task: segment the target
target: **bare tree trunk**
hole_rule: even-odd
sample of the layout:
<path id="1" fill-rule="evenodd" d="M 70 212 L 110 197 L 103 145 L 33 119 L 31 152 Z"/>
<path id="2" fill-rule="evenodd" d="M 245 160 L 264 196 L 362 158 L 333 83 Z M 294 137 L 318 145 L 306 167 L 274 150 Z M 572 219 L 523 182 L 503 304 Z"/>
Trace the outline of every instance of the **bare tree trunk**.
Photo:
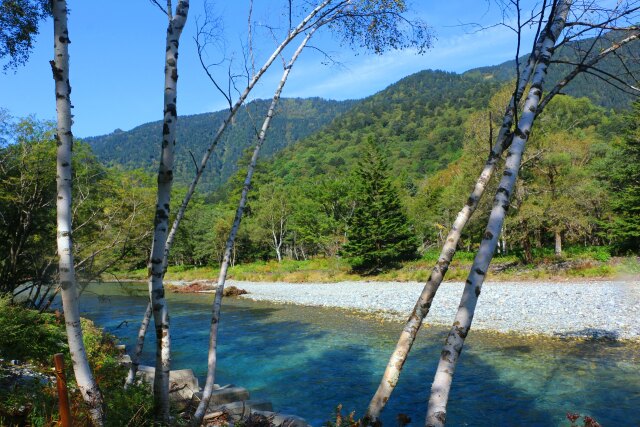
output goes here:
<path id="1" fill-rule="evenodd" d="M 560 231 L 556 230 L 554 234 L 555 236 L 555 255 L 557 256 L 561 256 L 562 254 L 562 239 Z"/>
<path id="2" fill-rule="evenodd" d="M 425 426 L 444 426 L 446 419 L 446 406 L 455 368 L 466 337 L 470 329 L 476 305 L 487 270 L 494 253 L 508 207 L 510 196 L 514 188 L 526 142 L 530 134 L 542 93 L 542 86 L 556 41 L 564 28 L 566 18 L 570 8 L 571 0 L 561 0 L 553 17 L 552 25 L 545 30 L 547 34 L 543 43 L 539 62 L 536 66 L 530 89 L 506 160 L 505 169 L 494 199 L 494 203 L 483 239 L 467 279 L 455 321 L 445 343 L 432 386 Z"/>
<path id="3" fill-rule="evenodd" d="M 506 230 L 506 226 L 503 225 L 503 227 L 501 235 L 501 242 L 502 250 L 501 254 L 504 256 L 508 255 L 507 245 Z"/>
<path id="4" fill-rule="evenodd" d="M 428 315 L 432 302 L 453 258 L 464 228 L 475 211 L 495 169 L 502 152 L 509 146 L 512 135 L 510 133 L 514 117 L 514 110 L 519 103 L 538 58 L 542 44 L 537 42 L 528 63 L 519 79 L 518 87 L 505 111 L 501 128 L 483 169 L 465 205 L 458 214 L 446 238 L 438 260 L 414 307 L 403 329 L 395 349 L 391 356 L 378 388 L 370 402 L 363 423 L 375 423 L 378 419 L 396 385 L 405 362 L 424 319 Z"/>
<path id="5" fill-rule="evenodd" d="M 161 155 L 157 181 L 157 201 L 154 222 L 154 233 L 149 264 L 149 289 L 157 340 L 155 377 L 153 386 L 154 394 L 154 415 L 157 422 L 169 424 L 169 390 L 170 348 L 169 317 L 163 282 L 164 270 L 163 258 L 169 223 L 171 189 L 173 180 L 174 151 L 177 117 L 176 103 L 178 74 L 177 67 L 179 39 L 186 22 L 189 5 L 189 0 L 180 0 L 176 8 L 175 16 L 172 16 L 171 1 L 168 1 L 166 11 L 169 19 L 166 38 L 163 135 Z"/>
<path id="6" fill-rule="evenodd" d="M 205 169 L 208 160 L 227 127 L 232 121 L 235 115 L 259 80 L 286 46 L 305 29 L 311 20 L 331 2 L 331 0 L 324 0 L 321 4 L 316 7 L 308 16 L 304 18 L 294 30 L 290 32 L 285 40 L 277 47 L 269 58 L 259 71 L 253 77 L 240 97 L 230 110 L 226 118 L 220 126 L 209 147 L 203 156 L 199 166 L 177 213 L 171 228 L 167 236 L 162 257 L 162 271 L 166 272 L 170 252 L 177 230 L 184 215 L 187 207 L 194 193 L 197 185 Z M 158 279 L 159 285 L 163 288 L 163 275 Z M 168 221 L 168 207 L 166 214 Z M 234 254 L 234 265 L 235 263 L 235 252 Z"/>
<path id="7" fill-rule="evenodd" d="M 138 333 L 136 345 L 132 354 L 131 360 L 131 364 L 127 378 L 125 384 L 125 389 L 129 387 L 134 382 L 136 374 L 138 369 L 140 357 L 143 349 L 145 336 L 150 320 L 152 313 L 152 306 L 149 301 Z"/>
<path id="8" fill-rule="evenodd" d="M 243 214 L 251 184 L 252 178 L 260 151 L 263 144 L 282 91 L 293 65 L 316 30 L 312 28 L 294 53 L 288 65 L 286 66 L 279 84 L 276 90 L 259 134 L 257 142 L 246 175 L 239 203 L 231 230 L 225 248 L 224 258 L 220 270 L 214 300 L 210 334 L 207 377 L 201 400 L 192 420 L 192 426 L 199 426 L 208 408 L 215 380 L 215 372 L 217 360 L 217 335 L 220 318 L 220 311 L 226 277 L 232 251 Z"/>
<path id="9" fill-rule="evenodd" d="M 273 246 L 276 253 L 277 259 L 279 264 L 282 260 L 282 258 L 280 249 L 282 244 L 282 240 L 278 240 L 275 229 L 273 229 L 272 232 L 274 244 Z"/>
<path id="10" fill-rule="evenodd" d="M 275 50 L 260 70 L 254 75 L 242 94 L 230 111 L 227 117 L 220 126 L 209 147 L 203 156 L 200 164 L 177 213 L 171 228 L 165 239 L 156 240 L 155 235 L 152 248 L 151 267 L 154 268 L 150 280 L 150 288 L 153 304 L 153 289 L 157 289 L 157 294 L 162 296 L 164 302 L 164 293 L 163 278 L 167 268 L 170 250 L 178 228 L 197 185 L 205 169 L 208 160 L 225 130 L 256 84 L 286 46 L 296 37 L 306 29 L 312 19 L 317 15 L 332 1 L 325 0 L 310 12 Z M 165 224 L 161 234 L 166 233 L 168 222 L 169 211 L 168 192 L 167 201 L 163 208 L 156 210 L 155 225 L 160 221 Z M 161 257 L 159 253 L 160 240 L 164 240 L 164 250 Z M 167 317 L 167 350 L 168 346 L 168 315 Z M 163 268 L 161 273 L 157 271 L 158 264 Z M 168 388 L 168 375 L 165 381 Z M 158 197 L 158 206 L 162 206 Z M 140 333 L 144 333 L 142 324 Z M 156 369 L 156 377 L 158 374 L 159 369 Z M 154 320 L 155 318 L 155 304 L 154 307 Z M 164 152 L 164 141 L 163 143 L 163 154 Z M 156 225 L 156 230 L 160 228 Z"/>
<path id="11" fill-rule="evenodd" d="M 92 374 L 84 345 L 79 312 L 77 287 L 74 264 L 72 235 L 72 149 L 73 145 L 71 103 L 70 99 L 71 87 L 69 81 L 69 61 L 68 46 L 70 42 L 67 25 L 67 0 L 53 0 L 52 5 L 52 12 L 54 20 L 54 59 L 51 63 L 55 87 L 57 118 L 57 199 L 56 203 L 57 217 L 57 247 L 59 258 L 59 276 L 67 337 L 76 381 L 84 400 L 88 404 L 93 425 L 102 426 L 105 422 L 103 397 Z"/>

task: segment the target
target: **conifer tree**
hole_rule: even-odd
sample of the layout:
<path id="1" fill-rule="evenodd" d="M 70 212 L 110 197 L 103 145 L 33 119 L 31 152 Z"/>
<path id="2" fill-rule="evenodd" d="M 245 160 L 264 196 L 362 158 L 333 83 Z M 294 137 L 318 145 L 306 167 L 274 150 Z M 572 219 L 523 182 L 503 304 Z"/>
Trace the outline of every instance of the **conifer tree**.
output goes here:
<path id="1" fill-rule="evenodd" d="M 640 101 L 636 101 L 633 106 L 633 110 L 628 116 L 628 128 L 626 137 L 618 155 L 614 157 L 614 162 L 611 166 L 609 174 L 611 185 L 612 208 L 616 216 L 610 227 L 610 231 L 614 238 L 618 250 L 622 252 L 640 252 Z"/>
<path id="2" fill-rule="evenodd" d="M 348 232 L 348 242 L 343 246 L 342 254 L 348 257 L 353 269 L 362 273 L 371 274 L 396 266 L 399 261 L 415 258 L 418 242 L 408 223 L 407 217 L 403 211 L 397 191 L 390 178 L 388 165 L 384 154 L 378 145 L 374 142 L 373 137 L 369 137 L 366 148 L 356 170 L 356 205 Z"/>

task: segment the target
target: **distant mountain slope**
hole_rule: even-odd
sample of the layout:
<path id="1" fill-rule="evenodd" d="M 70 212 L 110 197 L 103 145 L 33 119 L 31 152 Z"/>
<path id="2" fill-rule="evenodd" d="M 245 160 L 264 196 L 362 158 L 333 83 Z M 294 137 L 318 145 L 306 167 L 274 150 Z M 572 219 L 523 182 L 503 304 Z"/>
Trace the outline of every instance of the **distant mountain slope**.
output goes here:
<path id="1" fill-rule="evenodd" d="M 319 98 L 297 99 L 283 98 L 280 102 L 264 146 L 263 155 L 269 156 L 318 130 L 352 107 L 356 101 L 332 101 Z M 107 164 L 118 164 L 128 169 L 141 168 L 155 172 L 159 155 L 162 130 L 161 120 L 141 125 L 127 132 L 118 130 L 108 135 L 86 138 L 98 158 Z M 209 169 L 203 176 L 201 187 L 202 191 L 211 191 L 226 181 L 235 170 L 238 160 L 255 139 L 255 129 L 260 127 L 270 101 L 256 99 L 238 113 L 235 123 L 227 132 L 219 144 L 210 160 Z M 178 122 L 175 175 L 177 183 L 185 184 L 190 182 L 194 173 L 194 166 L 190 151 L 198 162 L 227 113 L 223 111 L 180 117 Z"/>
<path id="2" fill-rule="evenodd" d="M 405 78 L 357 104 L 351 110 L 339 117 L 324 129 L 287 148 L 274 157 L 273 163 L 264 167 L 274 174 L 291 182 L 299 179 L 348 171 L 358 159 L 363 144 L 370 136 L 386 147 L 390 164 L 397 176 L 408 182 L 445 167 L 459 156 L 464 138 L 463 124 L 470 113 L 486 106 L 491 96 L 501 83 L 494 79 L 487 79 L 477 75 L 461 75 L 454 73 L 427 70 L 417 73 Z"/>
<path id="3" fill-rule="evenodd" d="M 567 86 L 563 92 L 574 97 L 588 97 L 594 104 L 617 110 L 628 109 L 635 97 L 613 87 L 601 79 L 591 74 L 583 73 L 578 76 Z M 622 75 L 625 66 L 636 75 L 640 75 L 640 60 L 637 55 L 640 50 L 640 40 L 636 40 L 619 49 L 619 55 L 610 55 L 601 61 L 597 67 L 607 73 L 617 76 Z M 498 65 L 476 68 L 463 73 L 467 75 L 474 75 L 486 78 L 492 78 L 502 82 L 508 81 L 514 78 L 516 66 L 515 60 L 511 60 Z M 589 49 L 594 39 L 586 39 L 577 42 L 573 42 L 561 47 L 558 53 L 553 56 L 555 61 L 577 62 L 581 51 Z M 545 81 L 545 88 L 550 89 L 571 70 L 574 66 L 558 63 L 552 63 Z M 611 46 L 612 40 L 620 40 L 625 34 L 611 31 L 603 38 L 597 41 L 593 47 L 592 52 L 598 52 Z M 521 66 L 526 63 L 528 55 L 524 55 L 520 61 Z M 625 65 L 621 64 L 620 57 L 627 58 L 636 58 L 632 60 L 625 60 Z M 637 86 L 637 82 L 622 77 L 629 83 Z"/>
<path id="4" fill-rule="evenodd" d="M 302 99 L 282 99 L 263 150 L 265 158 L 287 149 L 281 155 L 275 156 L 274 163 L 264 167 L 278 176 L 291 180 L 347 170 L 357 157 L 363 140 L 371 136 L 385 143 L 389 150 L 390 164 L 399 175 L 410 181 L 445 167 L 459 156 L 463 137 L 462 124 L 471 112 L 486 107 L 488 100 L 498 87 L 514 78 L 515 60 L 498 65 L 473 69 L 461 74 L 426 70 L 404 78 L 378 93 L 359 101 L 329 101 L 318 98 Z M 87 139 L 97 156 L 107 164 L 121 164 L 126 168 L 144 168 L 155 173 L 161 135 L 161 121 L 142 125 L 128 132 L 118 131 L 111 134 Z M 202 191 L 208 192 L 218 189 L 238 168 L 238 161 L 255 138 L 254 124 L 259 128 L 267 108 L 268 100 L 256 100 L 248 105 L 249 115 L 245 109 L 238 114 L 235 125 L 229 130 L 214 153 L 202 183 Z M 190 152 L 199 160 L 227 111 L 181 117 L 178 123 L 175 176 L 176 183 L 190 183 L 194 168 Z M 598 105 L 619 110 L 628 108 L 633 97 L 615 89 L 600 79 L 587 75 L 576 78 L 563 92 L 576 97 L 585 96 Z M 591 41 L 587 39 L 563 46 L 554 58 L 563 61 L 575 61 L 575 48 L 588 48 Z M 552 64 L 544 88 L 550 88 L 566 74 L 570 66 L 563 64 Z M 604 71 L 619 75 L 622 67 L 617 57 L 612 56 L 598 64 Z M 636 56 L 640 49 L 640 40 L 622 49 L 622 54 Z M 593 52 L 609 46 L 611 42 L 606 40 L 594 45 Z M 628 65 L 640 71 L 640 62 Z M 621 35 L 611 32 L 607 37 L 615 38 Z"/>

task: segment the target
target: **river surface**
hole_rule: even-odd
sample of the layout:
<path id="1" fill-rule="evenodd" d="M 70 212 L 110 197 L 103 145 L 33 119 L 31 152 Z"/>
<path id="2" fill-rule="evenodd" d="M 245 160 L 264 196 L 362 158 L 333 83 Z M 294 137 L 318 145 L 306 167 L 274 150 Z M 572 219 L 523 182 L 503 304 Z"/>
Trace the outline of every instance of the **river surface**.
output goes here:
<path id="1" fill-rule="evenodd" d="M 232 383 L 249 389 L 252 398 L 272 400 L 275 411 L 303 416 L 312 426 L 318 426 L 330 419 L 336 405 L 343 404 L 343 413 L 354 411 L 361 416 L 374 392 L 401 329 L 401 324 L 336 309 L 283 305 L 228 298 L 224 300 L 220 326 L 219 361 L 216 382 L 222 384 Z M 610 340 L 583 340 L 519 336 L 472 330 L 467 339 L 455 376 L 448 409 L 448 426 L 569 426 L 565 413 L 574 412 L 591 415 L 604 426 L 640 426 L 640 343 Z M 383 416 L 384 425 L 395 426 L 398 413 L 409 415 L 414 426 L 423 425 L 429 389 L 447 329 L 442 327 L 424 328 L 420 334 Z M 204 386 L 212 294 L 170 294 L 168 298 L 171 317 L 172 369 L 192 368 Z M 140 319 L 146 306 L 145 285 L 100 284 L 90 286 L 81 299 L 81 313 L 121 339 L 129 351 L 134 343 Z M 146 341 L 142 364 L 153 365 L 155 341 L 151 333 Z"/>

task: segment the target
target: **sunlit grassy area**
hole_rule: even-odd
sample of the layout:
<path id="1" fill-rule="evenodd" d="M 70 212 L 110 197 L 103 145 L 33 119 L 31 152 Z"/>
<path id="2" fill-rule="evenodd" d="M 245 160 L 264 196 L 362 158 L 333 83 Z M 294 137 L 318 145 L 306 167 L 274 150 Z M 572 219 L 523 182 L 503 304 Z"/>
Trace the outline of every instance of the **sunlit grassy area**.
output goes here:
<path id="1" fill-rule="evenodd" d="M 552 249 L 533 249 L 534 263 L 524 264 L 519 254 L 499 255 L 494 258 L 489 276 L 489 280 L 533 280 L 598 278 L 611 279 L 619 277 L 640 276 L 640 263 L 637 257 L 612 257 L 607 247 L 569 247 L 560 258 L 555 256 Z M 346 259 L 319 257 L 301 261 L 286 259 L 279 263 L 273 260 L 234 265 L 229 270 L 227 278 L 237 280 L 258 281 L 315 282 L 331 282 L 357 280 L 388 281 L 426 281 L 439 255 L 436 250 L 427 250 L 420 259 L 403 263 L 400 268 L 388 270 L 377 275 L 363 276 L 353 273 Z M 219 268 L 212 266 L 181 266 L 170 266 L 165 280 L 175 280 L 190 281 L 204 279 L 212 280 L 217 278 Z M 458 251 L 446 276 L 448 281 L 464 281 L 474 258 L 474 252 Z M 128 272 L 117 272 L 116 276 L 122 279 L 142 280 L 146 278 L 146 268 Z"/>

